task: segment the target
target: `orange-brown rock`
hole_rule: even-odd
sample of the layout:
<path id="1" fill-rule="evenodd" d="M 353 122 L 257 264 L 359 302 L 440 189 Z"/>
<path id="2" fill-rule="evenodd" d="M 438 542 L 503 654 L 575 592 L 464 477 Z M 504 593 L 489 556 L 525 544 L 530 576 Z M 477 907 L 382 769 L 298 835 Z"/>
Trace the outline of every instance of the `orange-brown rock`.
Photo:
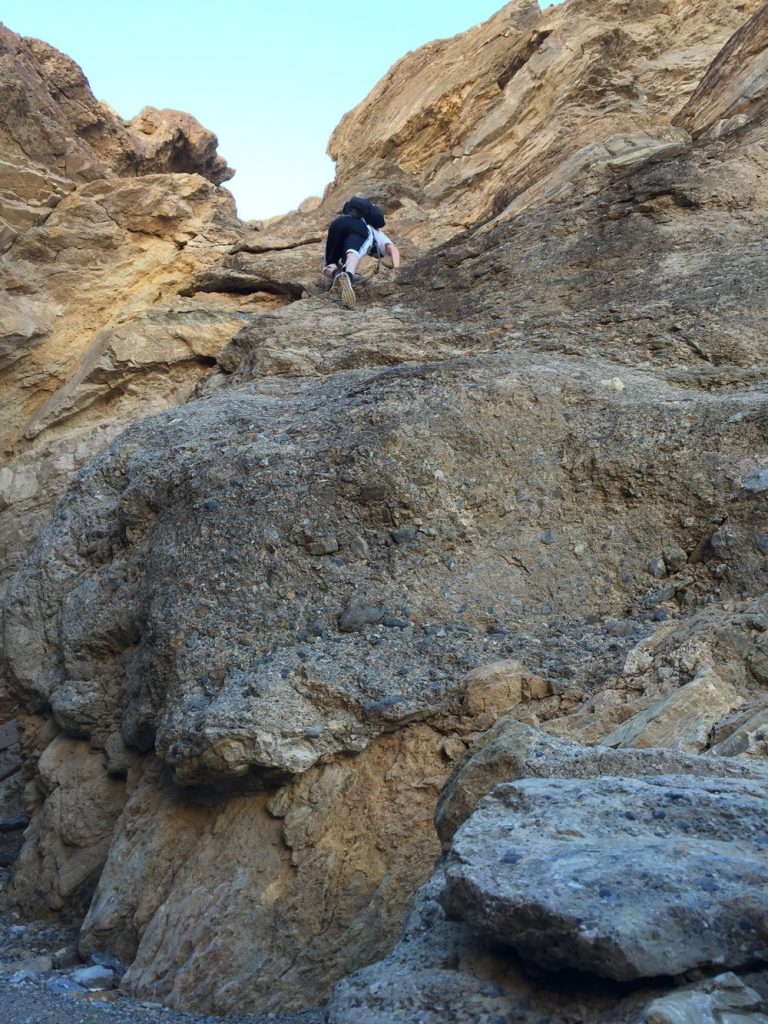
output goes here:
<path id="1" fill-rule="evenodd" d="M 331 138 L 328 151 L 337 164 L 337 181 L 364 184 L 392 200 L 393 212 L 416 235 L 433 244 L 497 212 L 585 146 L 621 133 L 652 132 L 665 128 L 698 84 L 717 50 L 759 5 L 759 0 L 710 3 L 705 16 L 696 0 L 645 0 L 641 2 L 576 0 L 540 11 L 537 0 L 513 0 L 486 22 L 453 39 L 437 41 L 402 58 L 357 108 L 345 116 Z"/>

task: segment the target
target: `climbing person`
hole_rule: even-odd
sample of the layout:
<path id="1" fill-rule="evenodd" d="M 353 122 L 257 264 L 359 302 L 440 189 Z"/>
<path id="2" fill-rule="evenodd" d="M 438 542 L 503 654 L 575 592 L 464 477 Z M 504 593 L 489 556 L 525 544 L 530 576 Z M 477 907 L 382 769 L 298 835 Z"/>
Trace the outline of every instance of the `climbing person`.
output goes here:
<path id="1" fill-rule="evenodd" d="M 394 267 L 398 267 L 400 262 L 399 252 L 394 244 L 381 230 L 385 222 L 381 209 L 369 200 L 355 196 L 344 204 L 341 216 L 335 218 L 330 224 L 325 247 L 323 274 L 332 279 L 332 288 L 338 283 L 341 290 L 342 304 L 352 310 L 356 304 L 354 285 L 358 278 L 357 271 L 360 261 L 374 247 L 379 259 L 384 255 L 389 255 Z"/>

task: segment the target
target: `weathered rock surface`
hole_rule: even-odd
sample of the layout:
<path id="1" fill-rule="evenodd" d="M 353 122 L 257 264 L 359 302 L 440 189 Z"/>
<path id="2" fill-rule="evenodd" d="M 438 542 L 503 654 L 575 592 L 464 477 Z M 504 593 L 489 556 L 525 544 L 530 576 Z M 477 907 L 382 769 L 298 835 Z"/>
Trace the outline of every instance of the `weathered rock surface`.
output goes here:
<path id="1" fill-rule="evenodd" d="M 742 968 L 768 958 L 765 936 L 768 919 L 768 846 L 765 833 L 765 778 L 758 781 L 705 780 L 665 775 L 642 780 L 593 778 L 588 788 L 580 781 L 548 779 L 502 784 L 486 797 L 455 836 L 446 862 L 446 908 L 475 928 L 514 948 L 523 958 L 549 970 L 575 969 L 622 981 L 711 967 Z"/>
<path id="2" fill-rule="evenodd" d="M 743 704 L 743 700 L 735 689 L 710 670 L 701 670 L 690 682 L 664 700 L 628 720 L 601 741 L 607 746 L 650 747 L 665 747 L 699 753 L 707 749 L 713 726 Z"/>
<path id="3" fill-rule="evenodd" d="M 100 883 L 81 933 L 80 952 L 106 948 L 131 965 L 122 985 L 125 990 L 145 998 L 226 1014 L 246 1006 L 275 1011 L 302 1006 L 355 967 L 384 954 L 406 910 L 412 883 L 425 880 L 438 849 L 430 823 L 436 796 L 449 764 L 440 751 L 441 733 L 418 723 L 381 739 L 358 757 L 311 769 L 293 784 L 272 793 L 213 798 L 181 791 L 164 778 L 160 765 L 151 758 L 129 777 L 129 795 Z"/>
<path id="4" fill-rule="evenodd" d="M 0 73 L 4 82 L 0 110 L 0 150 L 3 155 L 2 186 L 0 190 L 0 214 L 6 249 L 15 230 L 36 222 L 36 212 L 44 218 L 74 183 L 114 176 L 138 175 L 156 172 L 198 172 L 217 185 L 231 178 L 234 173 L 217 153 L 217 139 L 189 115 L 173 111 L 144 110 L 126 125 L 107 105 L 94 99 L 82 70 L 71 59 L 39 39 L 22 38 L 0 24 Z M 10 176 L 17 171 L 22 180 Z"/>
<path id="5" fill-rule="evenodd" d="M 339 983 L 328 1006 L 331 1024 L 392 1024 L 399 1020 L 464 1022 L 513 1018 L 526 1023 L 571 1021 L 577 1004 L 580 1019 L 591 1024 L 607 1019 L 636 1024 L 660 1001 L 665 1013 L 719 1013 L 723 1008 L 758 1010 L 768 991 L 768 974 L 764 970 L 744 975 L 757 992 L 744 997 L 744 984 L 737 979 L 694 985 L 663 1003 L 670 984 L 659 977 L 639 988 L 600 981 L 589 972 L 561 975 L 555 969 L 563 949 L 573 953 L 580 941 L 559 943 L 554 933 L 539 947 L 535 927 L 544 920 L 536 900 L 556 902 L 555 916 L 585 897 L 590 872 L 601 875 L 598 903 L 604 913 L 604 932 L 596 926 L 589 942 L 588 914 L 581 917 L 583 943 L 592 964 L 636 921 L 640 903 L 631 897 L 643 888 L 640 868 L 648 851 L 667 840 L 677 848 L 674 867 L 654 857 L 647 866 L 669 898 L 685 903 L 684 914 L 721 895 L 719 870 L 748 838 L 735 804 L 720 801 L 721 794 L 741 791 L 754 811 L 764 800 L 767 767 L 735 759 L 687 755 L 669 750 L 617 750 L 581 747 L 508 720 L 491 729 L 491 741 L 458 764 L 443 794 L 437 823 L 448 846 L 465 808 L 481 803 L 456 836 L 456 846 L 415 899 L 399 942 L 386 958 Z M 468 903 L 470 921 L 444 913 L 471 869 L 474 841 L 482 858 L 495 846 L 492 866 L 486 880 L 499 890 L 484 914 L 477 900 Z M 518 883 L 538 893 L 528 906 L 520 952 L 500 946 L 493 923 Z M 582 844 L 602 830 L 614 836 L 613 857 L 633 859 L 633 869 L 622 869 L 620 885 L 610 879 L 613 861 L 606 847 L 587 857 L 587 871 L 571 878 Z M 712 843 L 718 815 L 708 816 L 710 800 L 719 806 L 723 859 L 718 852 L 711 877 L 684 854 Z M 757 889 L 742 922 L 734 929 L 737 957 L 746 933 L 747 916 L 766 912 L 764 889 Z M 675 925 L 651 942 L 649 930 L 638 930 L 640 957 L 663 947 L 675 933 Z M 551 823 L 515 832 L 516 813 L 524 807 Z M 753 816 L 753 855 L 765 870 L 765 829 Z M 700 932 L 678 931 L 681 959 L 693 954 Z M 694 870 L 697 884 L 674 887 L 669 879 L 682 870 Z M 745 895 L 755 876 L 736 872 L 730 881 Z M 669 808 L 683 827 L 675 842 L 665 820 Z M 543 859 L 532 871 L 526 857 L 538 845 Z M 726 946 L 713 942 L 713 959 L 721 965 Z M 540 953 L 539 965 L 553 973 L 531 972 L 530 959 Z M 652 796 L 644 817 L 639 792 Z M 671 961 L 651 968 L 663 974 L 674 968 Z M 501 784 L 482 800 L 484 793 L 506 778 L 519 780 Z M 517 879 L 509 886 L 499 884 L 511 872 Z M 604 818 L 596 807 L 601 798 L 602 793 Z M 502 812 L 492 825 L 493 810 Z"/>
<path id="6" fill-rule="evenodd" d="M 26 808 L 33 818 L 20 858 L 16 878 L 17 898 L 32 910 L 42 912 L 49 909 L 83 913 L 89 904 L 109 848 L 116 819 L 123 802 L 124 784 L 106 775 L 102 754 L 90 750 L 87 743 L 59 736 L 47 746 L 39 758 L 35 778 L 25 793 Z"/>
<path id="7" fill-rule="evenodd" d="M 415 717 L 459 710 L 460 680 L 469 667 L 509 648 L 505 635 L 548 614 L 562 619 L 578 604 L 582 613 L 615 613 L 632 604 L 640 617 L 654 582 L 645 569 L 645 552 L 687 515 L 702 530 L 723 496 L 718 465 L 740 459 L 741 434 L 722 433 L 716 461 L 695 451 L 695 438 L 722 410 L 702 399 L 681 423 L 672 411 L 682 392 L 639 374 L 626 375 L 635 406 L 629 409 L 601 384 L 606 368 L 584 361 L 577 377 L 565 363 L 501 355 L 411 369 L 339 373 L 317 383 L 268 382 L 211 397 L 150 419 L 123 435 L 82 473 L 7 592 L 3 644 L 11 690 L 33 709 L 50 706 L 59 725 L 102 746 L 117 729 L 138 750 L 156 749 L 183 783 L 253 772 L 303 772 L 324 755 L 361 750 L 371 738 Z M 582 524 L 601 496 L 602 480 L 565 453 L 583 450 L 590 436 L 621 430 L 625 464 L 643 459 L 653 421 L 658 424 L 653 478 L 634 507 L 613 506 L 610 526 L 593 533 Z M 762 583 L 764 567 L 749 551 L 749 506 L 734 507 L 729 520 L 735 540 L 732 561 L 740 585 Z M 666 486 L 683 451 L 697 479 L 697 491 Z M 348 630 L 341 619 L 355 604 L 378 609 L 374 619 Z M 685 588 L 693 596 L 727 589 L 706 570 Z M 531 431 L 539 438 L 534 453 L 520 441 Z M 393 540 L 393 530 L 412 528 L 406 544 Z M 679 429 L 663 432 L 670 414 Z"/>
<path id="8" fill-rule="evenodd" d="M 473 925 L 446 920 L 436 898 L 446 885 L 439 871 L 388 959 L 341 983 L 329 1010 L 331 1020 L 636 1021 L 671 981 L 635 984 L 650 971 L 730 968 L 764 997 L 764 888 L 730 870 L 739 842 L 764 871 L 766 191 L 764 5 L 574 0 L 542 14 L 529 2 L 511 3 L 483 27 L 405 58 L 336 133 L 337 181 L 320 204 L 244 229 L 225 194 L 204 136 L 149 111 L 138 124 L 83 132 L 56 105 L 34 220 L 14 235 L 1 274 L 8 412 L 0 539 L 12 567 L 57 494 L 63 496 L 7 588 L 3 615 L 4 706 L 18 715 L 31 820 L 13 892 L 24 908 L 80 914 L 95 890 L 81 935 L 83 952 L 104 949 L 132 962 L 123 984 L 132 991 L 179 1006 L 222 1011 L 300 1007 L 321 1001 L 343 974 L 386 954 L 414 888 L 430 873 L 438 844 L 429 822 L 445 774 L 460 763 L 440 803 L 441 839 L 478 835 L 467 864 L 491 855 L 475 829 L 499 793 L 536 794 L 526 813 L 545 815 L 548 794 L 565 793 L 559 817 L 601 830 L 607 889 L 648 921 L 674 907 L 668 934 L 640 948 L 630 915 L 600 919 L 595 943 L 566 920 L 579 891 L 566 888 L 548 968 L 582 967 L 628 981 L 540 978 L 498 934 L 477 934 L 511 898 L 508 886 Z M 368 281 L 353 313 L 315 283 L 324 225 L 349 191 L 371 191 L 385 204 L 407 264 Z M 653 900 L 632 876 L 608 872 L 613 854 L 645 844 L 660 855 L 648 868 Z M 673 748 L 585 750 L 556 737 Z M 536 857 L 565 849 L 576 854 L 580 836 L 550 838 Z M 689 906 L 654 871 L 694 882 Z M 371 139 L 367 167 L 357 166 L 352 139 Z M 724 796 L 750 826 L 735 839 Z M 625 801 L 648 807 L 649 833 Z M 709 885 L 709 859 L 731 866 Z M 459 908 L 459 875 L 451 876 L 451 905 Z"/>
<path id="9" fill-rule="evenodd" d="M 711 981 L 654 1001 L 647 1009 L 645 1016 L 646 1024 L 715 1024 L 727 1020 L 735 1020 L 747 1024 L 768 1024 L 768 1017 L 759 1011 L 765 1007 L 760 995 L 731 972 L 718 976 Z"/>
<path id="10" fill-rule="evenodd" d="M 750 764 L 740 760 L 692 756 L 674 749 L 630 749 L 616 750 L 599 746 L 592 748 L 558 738 L 510 718 L 500 718 L 458 762 L 441 793 L 436 812 L 435 823 L 444 848 L 449 849 L 455 833 L 473 812 L 479 801 L 490 793 L 499 783 L 522 779 L 569 779 L 622 778 L 639 779 L 661 775 L 721 776 L 737 779 L 750 779 L 756 777 Z"/>
<path id="11" fill-rule="evenodd" d="M 501 209 L 584 147 L 624 132 L 652 132 L 665 128 L 695 89 L 718 49 L 761 4 L 757 2 L 709 4 L 705 21 L 692 0 L 673 3 L 657 0 L 629 6 L 619 0 L 598 4 L 573 2 L 541 11 L 536 0 L 514 0 L 485 23 L 453 39 L 436 41 L 400 60 L 364 102 L 343 118 L 328 147 L 341 181 L 366 183 L 403 204 L 397 218 L 415 219 L 409 200 L 421 206 L 424 224 L 414 223 L 412 231 L 441 242 L 460 226 L 469 228 Z M 750 54 L 759 52 L 759 45 L 751 43 Z"/>
<path id="12" fill-rule="evenodd" d="M 83 73 L 71 60 L 39 40 L 22 39 L 0 25 L 0 277 L 0 375 L 4 396 L 0 425 L 0 554 L 3 564 L 0 586 L 17 563 L 72 473 L 126 425 L 147 412 L 186 400 L 223 345 L 237 332 L 252 302 L 248 296 L 184 301 L 177 295 L 189 277 L 224 254 L 243 235 L 230 194 L 216 187 L 234 173 L 216 153 L 216 138 L 187 114 L 146 109 L 128 125 L 93 97 Z"/>

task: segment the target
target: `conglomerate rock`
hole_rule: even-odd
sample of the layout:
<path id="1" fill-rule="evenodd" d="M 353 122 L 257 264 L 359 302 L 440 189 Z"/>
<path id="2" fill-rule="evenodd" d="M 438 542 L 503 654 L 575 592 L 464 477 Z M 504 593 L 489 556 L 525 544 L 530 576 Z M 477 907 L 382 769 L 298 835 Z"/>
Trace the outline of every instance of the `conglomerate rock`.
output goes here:
<path id="1" fill-rule="evenodd" d="M 495 937 L 444 917 L 441 866 L 414 909 L 401 945 L 387 958 L 408 901 L 439 853 L 430 819 L 443 779 L 460 760 L 439 807 L 443 843 L 472 828 L 474 804 L 511 770 L 541 815 L 549 793 L 569 789 L 563 816 L 600 793 L 606 822 L 654 792 L 694 794 L 720 815 L 717 843 L 741 842 L 717 794 L 754 789 L 764 751 L 768 454 L 764 381 L 766 165 L 763 69 L 764 4 L 573 0 L 545 13 L 520 0 L 469 34 L 407 56 L 334 136 L 339 176 L 321 201 L 268 224 L 240 225 L 203 133 L 149 110 L 131 127 L 93 116 L 94 146 L 49 95 L 40 167 L 18 177 L 35 215 L 5 236 L 2 348 L 9 396 L 0 535 L 15 566 L 56 494 L 63 497 L 6 589 L 3 617 L 4 706 L 18 716 L 31 822 L 12 885 L 22 909 L 80 915 L 93 892 L 80 940 L 84 953 L 101 948 L 131 961 L 124 988 L 176 1006 L 223 1011 L 313 1006 L 349 971 L 386 957 L 340 984 L 329 1008 L 331 1021 L 473 1020 L 634 1021 L 673 984 L 538 975 Z M 380 198 L 407 263 L 362 285 L 356 311 L 344 311 L 316 280 L 324 227 L 350 190 Z M 752 935 L 706 880 L 697 909 L 670 902 L 689 921 L 715 920 L 688 951 L 711 974 L 731 965 L 745 984 L 763 995 L 765 887 L 749 890 Z M 602 917 L 596 959 L 568 932 L 551 963 L 632 978 L 664 966 L 663 936 L 639 957 L 634 936 Z M 689 879 L 707 827 L 681 815 L 673 870 Z M 760 872 L 765 858 L 753 795 L 741 800 Z M 664 900 L 640 899 L 627 874 L 611 876 L 650 920 Z M 14 42 L 29 91 L 32 56 L 46 47 Z M 511 889 L 502 887 L 474 928 L 509 906 Z M 622 818 L 606 840 L 615 852 L 635 825 Z M 750 884 L 730 874 L 727 896 L 741 906 Z M 83 89 L 75 69 L 47 53 L 52 69 Z M 371 143 L 366 168 L 354 162 L 362 129 Z M 557 735 L 613 744 L 587 753 Z M 669 950 L 684 971 L 679 933 L 670 925 Z M 654 738 L 678 750 L 626 749 Z M 740 756 L 696 759 L 691 749 Z M 673 842 L 660 824 L 659 850 Z"/>
<path id="2" fill-rule="evenodd" d="M 582 361 L 578 377 L 565 362 L 496 354 L 421 367 L 338 373 L 313 384 L 272 380 L 211 396 L 135 425 L 82 472 L 8 589 L 3 628 L 7 677 L 13 693 L 35 709 L 50 707 L 60 726 L 102 745 L 115 730 L 142 752 L 154 747 L 183 783 L 257 772 L 300 773 L 328 754 L 361 750 L 372 737 L 414 718 L 457 709 L 460 678 L 472 665 L 505 650 L 505 635 L 548 614 L 563 621 L 578 604 L 581 618 L 635 608 L 639 622 L 661 603 L 646 555 L 661 538 L 677 539 L 680 520 L 690 519 L 689 535 L 697 540 L 716 508 L 729 506 L 733 542 L 730 566 L 741 585 L 762 586 L 764 567 L 750 551 L 751 506 L 733 502 L 720 473 L 740 460 L 743 428 L 713 438 L 706 453 L 695 449 L 710 420 L 722 418 L 722 404 L 702 398 L 682 422 L 675 407 L 685 393 L 639 372 L 625 375 L 632 404 L 604 382 L 607 366 Z M 618 430 L 624 444 L 611 473 L 624 480 L 654 442 L 653 469 L 636 501 L 610 507 L 610 526 L 591 518 L 602 497 L 602 476 L 569 455 Z M 707 566 L 684 586 L 690 600 L 728 591 Z M 681 457 L 689 464 L 686 487 L 669 484 Z"/>
<path id="3" fill-rule="evenodd" d="M 446 863 L 445 909 L 483 933 L 515 948 L 521 957 L 549 970 L 577 969 L 621 981 L 681 974 L 700 967 L 741 968 L 768 959 L 766 939 L 768 864 L 768 842 L 765 835 L 765 775 L 757 780 L 692 779 L 684 776 L 662 775 L 640 780 L 596 777 L 587 788 L 580 779 L 526 780 L 498 785 L 454 836 Z"/>

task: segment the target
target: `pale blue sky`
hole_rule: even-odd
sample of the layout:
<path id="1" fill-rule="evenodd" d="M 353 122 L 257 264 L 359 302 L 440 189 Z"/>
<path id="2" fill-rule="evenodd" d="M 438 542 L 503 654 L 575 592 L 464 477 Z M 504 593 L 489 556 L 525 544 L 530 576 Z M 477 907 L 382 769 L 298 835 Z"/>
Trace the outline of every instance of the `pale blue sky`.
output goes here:
<path id="1" fill-rule="evenodd" d="M 199 0 L 134 0 L 129 4 L 95 4 L 90 0 L 3 0 L 0 16 L 6 27 L 19 34 L 40 38 L 71 56 L 83 69 L 96 96 L 110 104 L 122 118 L 131 119 L 144 105 L 186 110 L 219 137 L 219 151 L 238 172 L 227 185 L 235 194 L 241 218 L 262 218 L 289 211 L 310 195 L 319 195 L 333 176 L 333 164 L 325 154 L 329 136 L 345 112 L 357 105 L 399 57 L 433 39 L 449 37 L 486 19 L 503 6 L 503 0 L 376 0 L 361 6 L 314 0 L 231 0 L 222 6 Z"/>

